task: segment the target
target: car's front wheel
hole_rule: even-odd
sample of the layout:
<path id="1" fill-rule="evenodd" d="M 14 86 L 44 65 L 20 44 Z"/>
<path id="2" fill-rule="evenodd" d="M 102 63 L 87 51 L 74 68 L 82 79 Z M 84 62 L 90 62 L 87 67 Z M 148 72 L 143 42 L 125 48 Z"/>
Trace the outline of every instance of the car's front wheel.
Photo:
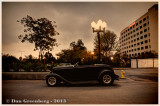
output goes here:
<path id="1" fill-rule="evenodd" d="M 109 74 L 107 73 L 103 73 L 105 74 L 102 74 L 99 80 L 99 82 L 103 85 L 112 85 L 114 81 L 113 77 Z"/>
<path id="2" fill-rule="evenodd" d="M 47 75 L 46 80 L 47 85 L 51 87 L 52 86 L 56 86 L 58 84 L 58 80 L 57 77 L 53 76 L 48 76 Z"/>

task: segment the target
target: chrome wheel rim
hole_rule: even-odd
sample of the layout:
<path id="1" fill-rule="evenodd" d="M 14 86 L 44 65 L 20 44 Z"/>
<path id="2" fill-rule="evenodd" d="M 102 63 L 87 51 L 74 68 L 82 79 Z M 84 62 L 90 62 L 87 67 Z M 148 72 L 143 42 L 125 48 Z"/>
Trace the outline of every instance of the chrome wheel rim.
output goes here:
<path id="1" fill-rule="evenodd" d="M 56 78 L 54 77 L 49 77 L 48 80 L 48 84 L 51 85 L 55 85 L 56 83 Z"/>
<path id="2" fill-rule="evenodd" d="M 112 79 L 110 75 L 104 75 L 103 77 L 103 81 L 105 84 L 109 84 L 110 83 Z"/>

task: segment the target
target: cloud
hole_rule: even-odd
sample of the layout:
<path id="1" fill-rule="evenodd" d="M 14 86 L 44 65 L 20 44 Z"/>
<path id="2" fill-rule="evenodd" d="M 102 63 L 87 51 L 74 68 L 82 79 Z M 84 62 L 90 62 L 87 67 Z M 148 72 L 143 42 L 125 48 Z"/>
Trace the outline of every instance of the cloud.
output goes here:
<path id="1" fill-rule="evenodd" d="M 34 54 L 39 55 L 34 52 L 33 53 L 34 44 L 25 43 L 20 43 L 20 41 L 17 36 L 23 33 L 23 25 L 20 25 L 22 24 L 15 22 L 28 15 L 29 15 L 37 19 L 37 18 L 41 18 L 43 17 L 47 18 L 52 21 L 56 21 L 57 26 L 56 30 L 61 34 L 58 36 L 56 36 L 57 42 L 61 44 L 60 45 L 59 47 L 55 47 L 54 51 L 52 53 L 54 54 L 60 52 L 60 50 L 64 49 L 69 48 L 70 43 L 73 41 L 77 41 L 78 39 L 82 39 L 85 45 L 88 49 L 89 50 L 93 50 L 93 44 L 94 38 L 97 34 L 93 32 L 91 28 L 91 22 L 93 21 L 97 22 L 100 18 L 103 21 L 107 22 L 107 28 L 113 31 L 118 35 L 116 36 L 120 36 L 120 31 L 130 24 L 146 12 L 147 12 L 148 8 L 152 6 L 155 2 L 121 2 L 3 2 L 2 5 L 2 40 L 3 52 L 8 53 L 13 53 L 11 48 L 16 48 L 16 51 L 20 51 L 21 49 L 25 49 L 25 51 L 29 51 Z M 17 53 L 17 56 L 19 56 L 19 53 Z M 30 46 L 26 46 L 26 45 L 30 45 Z M 32 48 L 30 48 L 31 45 Z M 14 54 L 16 54 L 15 51 Z"/>

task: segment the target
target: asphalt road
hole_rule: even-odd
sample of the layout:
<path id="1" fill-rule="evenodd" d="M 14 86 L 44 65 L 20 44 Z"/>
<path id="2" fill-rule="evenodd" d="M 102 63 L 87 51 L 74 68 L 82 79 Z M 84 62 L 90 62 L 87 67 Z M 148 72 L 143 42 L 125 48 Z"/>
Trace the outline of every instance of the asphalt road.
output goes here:
<path id="1" fill-rule="evenodd" d="M 5 104 L 20 104 L 24 103 L 29 104 L 29 103 L 34 104 L 41 104 L 39 103 L 46 104 L 157 104 L 158 102 L 158 69 L 136 69 L 132 70 L 125 70 L 125 75 L 126 79 L 120 79 L 119 81 L 115 81 L 113 86 L 100 86 L 97 82 L 87 83 L 88 84 L 69 85 L 63 84 L 57 87 L 47 87 L 45 80 L 3 80 L 2 83 L 2 103 Z M 122 71 L 120 70 L 115 70 L 117 75 L 121 76 L 120 72 Z"/>

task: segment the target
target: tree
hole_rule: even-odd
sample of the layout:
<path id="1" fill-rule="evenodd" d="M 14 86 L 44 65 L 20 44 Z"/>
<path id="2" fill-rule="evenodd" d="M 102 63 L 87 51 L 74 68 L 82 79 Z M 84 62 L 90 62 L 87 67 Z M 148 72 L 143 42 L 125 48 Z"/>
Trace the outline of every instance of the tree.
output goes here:
<path id="1" fill-rule="evenodd" d="M 122 65 L 120 66 L 129 67 L 130 67 L 131 63 L 131 59 L 129 58 L 128 57 L 126 53 L 122 55 L 120 64 Z"/>
<path id="2" fill-rule="evenodd" d="M 30 54 L 31 55 L 25 56 L 25 59 L 33 60 L 31 59 L 35 58 Z"/>
<path id="3" fill-rule="evenodd" d="M 109 30 L 107 30 L 107 31 L 100 35 L 100 48 L 101 54 L 103 54 L 107 59 L 108 54 L 110 54 L 110 51 L 114 49 L 115 48 L 117 43 L 116 42 L 117 35 L 113 32 L 112 32 Z M 98 47 L 99 43 L 98 45 L 98 39 L 96 35 L 94 42 L 95 48 L 94 50 L 97 55 L 98 52 Z"/>
<path id="4" fill-rule="evenodd" d="M 72 51 L 72 55 L 74 62 L 79 62 L 81 65 L 81 60 L 83 59 L 84 55 L 84 54 L 87 49 L 84 45 L 83 41 L 80 39 L 78 39 L 77 43 L 73 42 L 70 43 L 70 47 Z"/>
<path id="5" fill-rule="evenodd" d="M 19 21 L 20 20 L 16 21 L 19 22 L 24 25 L 25 28 L 24 31 L 25 34 L 23 35 L 19 35 L 18 38 L 22 40 L 21 41 L 23 44 L 26 40 L 27 41 L 30 43 L 34 43 L 35 45 L 34 51 L 39 50 L 39 59 L 43 60 L 44 51 L 49 50 L 47 51 L 51 51 L 52 50 L 54 46 L 58 46 L 57 42 L 56 44 L 56 39 L 53 37 L 60 34 L 54 29 L 58 26 L 54 25 L 52 25 L 52 21 L 50 21 L 46 18 L 35 19 L 30 16 L 26 15 L 28 16 L 23 18 Z M 54 24 L 56 23 L 54 20 Z"/>
<path id="6" fill-rule="evenodd" d="M 149 58 L 158 58 L 158 54 L 153 51 L 151 52 L 150 50 L 149 52 L 145 52 L 141 53 L 142 54 L 136 57 L 140 59 Z"/>
<path id="7" fill-rule="evenodd" d="M 52 64 L 56 61 L 55 57 L 53 57 L 52 53 L 48 52 L 46 52 L 44 56 L 45 56 L 46 63 L 48 63 Z"/>
<path id="8" fill-rule="evenodd" d="M 5 71 L 10 71 L 10 69 L 14 69 L 16 65 L 16 70 L 14 71 L 18 71 L 16 64 L 19 63 L 19 60 L 15 57 L 11 55 L 5 54 L 3 55 L 2 56 L 2 70 Z"/>
<path id="9" fill-rule="evenodd" d="M 86 55 L 85 54 L 87 53 L 87 49 L 84 45 L 83 41 L 80 39 L 76 42 L 74 41 L 70 43 L 70 49 L 65 49 L 63 50 L 59 53 L 56 55 L 59 57 L 59 61 L 63 62 L 67 62 L 74 63 L 79 62 L 81 65 L 81 59 L 82 61 L 84 57 L 85 58 Z"/>
<path id="10" fill-rule="evenodd" d="M 60 52 L 57 54 L 56 54 L 58 57 L 58 61 L 60 62 L 73 63 L 74 63 L 73 60 L 74 62 L 73 57 L 73 51 L 70 49 L 63 49 L 65 50 L 61 50 L 61 52 Z"/>
<path id="11" fill-rule="evenodd" d="M 113 56 L 113 64 L 115 67 L 119 67 L 120 65 L 121 60 L 120 56 L 121 58 L 120 54 L 120 50 L 118 50 Z"/>
<path id="12" fill-rule="evenodd" d="M 79 38 L 76 44 L 74 40 L 72 43 L 71 41 L 70 46 L 73 50 L 77 48 L 80 50 L 86 50 L 86 46 L 85 48 L 83 41 L 80 39 Z"/>

